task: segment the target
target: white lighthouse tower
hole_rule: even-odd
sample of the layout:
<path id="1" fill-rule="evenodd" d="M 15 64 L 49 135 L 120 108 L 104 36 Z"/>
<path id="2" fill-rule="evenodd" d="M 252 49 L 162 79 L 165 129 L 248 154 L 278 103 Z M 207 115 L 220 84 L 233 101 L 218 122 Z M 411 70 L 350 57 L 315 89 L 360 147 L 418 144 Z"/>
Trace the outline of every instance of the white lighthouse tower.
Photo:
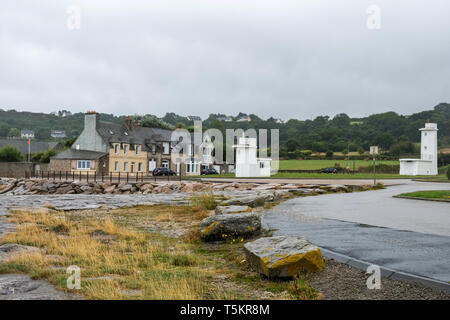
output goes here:
<path id="1" fill-rule="evenodd" d="M 256 138 L 249 138 L 243 137 L 238 139 L 238 144 L 233 146 L 236 150 L 236 168 L 235 177 L 259 177 L 270 176 L 271 172 L 271 158 L 257 158 L 257 145 Z"/>
<path id="2" fill-rule="evenodd" d="M 419 129 L 421 132 L 421 159 L 400 159 L 400 175 L 438 175 L 437 154 L 437 131 L 438 131 L 436 123 L 426 123 L 424 128 Z"/>

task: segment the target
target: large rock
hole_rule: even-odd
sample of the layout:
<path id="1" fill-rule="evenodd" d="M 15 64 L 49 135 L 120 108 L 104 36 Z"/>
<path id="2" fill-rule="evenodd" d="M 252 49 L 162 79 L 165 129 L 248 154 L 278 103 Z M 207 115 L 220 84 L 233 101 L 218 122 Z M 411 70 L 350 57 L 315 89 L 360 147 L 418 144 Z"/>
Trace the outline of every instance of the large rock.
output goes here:
<path id="1" fill-rule="evenodd" d="M 244 205 L 252 207 L 263 206 L 265 201 L 264 197 L 262 197 L 258 195 L 248 195 L 250 196 L 239 197 L 235 197 L 229 200 L 224 201 L 221 205 L 228 206 L 235 205 L 244 206 Z"/>
<path id="2" fill-rule="evenodd" d="M 328 191 L 335 192 L 345 191 L 343 192 L 348 192 L 349 190 L 347 186 L 340 184 L 332 184 L 327 186 L 324 188 Z"/>
<path id="3" fill-rule="evenodd" d="M 239 213 L 237 214 L 213 215 L 203 220 L 200 225 L 200 236 L 205 241 L 212 241 L 225 240 L 228 238 L 236 238 L 240 237 L 247 238 L 261 234 L 261 219 L 258 213 Z"/>
<path id="4" fill-rule="evenodd" d="M 132 185 L 130 184 L 121 183 L 117 188 L 121 191 L 123 192 L 128 191 L 130 191 L 132 189 Z"/>
<path id="5" fill-rule="evenodd" d="M 233 205 L 231 206 L 217 206 L 215 209 L 215 213 L 216 215 L 225 214 L 233 214 L 246 212 L 250 212 L 251 210 L 252 209 L 248 206 L 241 206 Z"/>
<path id="6" fill-rule="evenodd" d="M 319 248 L 313 245 L 305 237 L 289 236 L 277 236 L 273 237 L 261 238 L 252 242 L 245 244 L 244 248 L 249 264 L 258 272 L 270 278 L 283 278 L 292 277 L 303 271 L 313 272 L 321 270 L 324 266 L 324 261 Z"/>

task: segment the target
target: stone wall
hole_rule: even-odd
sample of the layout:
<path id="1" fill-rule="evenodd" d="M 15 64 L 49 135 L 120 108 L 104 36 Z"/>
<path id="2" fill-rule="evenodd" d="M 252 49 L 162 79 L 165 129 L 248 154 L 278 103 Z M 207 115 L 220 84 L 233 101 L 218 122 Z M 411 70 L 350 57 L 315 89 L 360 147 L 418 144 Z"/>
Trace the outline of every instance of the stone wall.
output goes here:
<path id="1" fill-rule="evenodd" d="M 25 177 L 25 172 L 46 171 L 48 170 L 48 163 L 41 163 L 19 162 L 0 162 L 0 177 L 8 177 L 21 178 Z"/>

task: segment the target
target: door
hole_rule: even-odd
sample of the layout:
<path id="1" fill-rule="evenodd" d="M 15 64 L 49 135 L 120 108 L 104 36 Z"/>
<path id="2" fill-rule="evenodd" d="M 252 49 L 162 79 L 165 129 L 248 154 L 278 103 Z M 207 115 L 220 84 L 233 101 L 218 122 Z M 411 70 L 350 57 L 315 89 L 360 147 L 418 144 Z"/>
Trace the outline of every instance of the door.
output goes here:
<path id="1" fill-rule="evenodd" d="M 135 164 L 136 163 L 132 162 L 130 168 L 131 176 L 135 175 L 134 174 L 134 170 Z"/>
<path id="2" fill-rule="evenodd" d="M 148 168 L 149 172 L 154 170 L 156 167 L 156 161 L 154 159 L 150 159 L 152 160 L 149 160 L 149 163 Z"/>

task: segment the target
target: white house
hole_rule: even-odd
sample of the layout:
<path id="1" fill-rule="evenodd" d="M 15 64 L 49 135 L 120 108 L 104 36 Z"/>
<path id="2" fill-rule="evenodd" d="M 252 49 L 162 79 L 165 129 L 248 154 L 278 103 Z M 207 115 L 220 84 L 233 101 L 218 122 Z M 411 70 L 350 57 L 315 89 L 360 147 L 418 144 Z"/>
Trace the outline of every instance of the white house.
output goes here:
<path id="1" fill-rule="evenodd" d="M 235 177 L 263 177 L 270 176 L 271 170 L 271 158 L 256 158 L 257 150 L 256 138 L 247 138 L 243 137 L 238 139 L 238 144 L 233 146 L 236 150 L 236 166 Z"/>
<path id="2" fill-rule="evenodd" d="M 35 135 L 34 131 L 32 130 L 22 129 L 21 132 L 21 138 L 26 139 L 34 139 Z"/>
<path id="3" fill-rule="evenodd" d="M 421 159 L 400 159 L 400 175 L 438 175 L 437 162 L 437 131 L 438 131 L 436 123 L 426 123 L 424 128 L 419 129 L 421 132 Z"/>

